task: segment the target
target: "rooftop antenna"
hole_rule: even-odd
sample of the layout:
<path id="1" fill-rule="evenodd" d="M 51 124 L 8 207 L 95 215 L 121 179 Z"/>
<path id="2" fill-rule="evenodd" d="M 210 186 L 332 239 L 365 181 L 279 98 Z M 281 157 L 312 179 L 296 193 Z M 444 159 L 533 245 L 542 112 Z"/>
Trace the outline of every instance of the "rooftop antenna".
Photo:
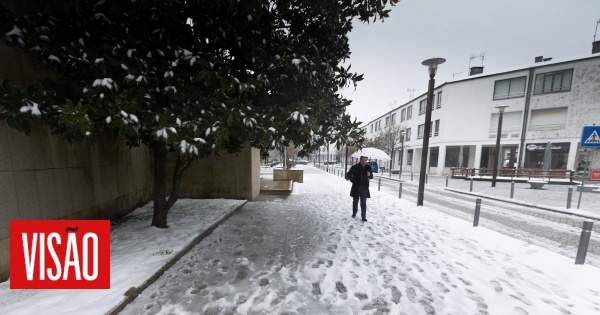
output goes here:
<path id="1" fill-rule="evenodd" d="M 407 89 L 408 94 L 409 92 L 409 100 L 412 100 L 414 96 L 414 92 L 417 91 L 413 88 L 411 89 L 410 87 L 409 89 Z"/>
<path id="2" fill-rule="evenodd" d="M 596 41 L 596 37 L 598 26 L 600 23 L 600 19 L 599 19 L 596 24 L 596 27 L 594 35 L 594 42 Z"/>
<path id="3" fill-rule="evenodd" d="M 485 52 L 480 53 L 482 54 L 477 55 L 473 55 L 473 53 L 470 57 L 469 64 L 469 71 L 471 68 L 471 63 L 473 59 L 480 58 L 481 60 L 481 65 L 483 68 L 483 62 L 485 58 Z"/>
<path id="4" fill-rule="evenodd" d="M 453 73 L 453 79 L 454 81 L 454 77 L 459 74 L 460 74 L 464 72 L 460 72 L 456 73 Z"/>

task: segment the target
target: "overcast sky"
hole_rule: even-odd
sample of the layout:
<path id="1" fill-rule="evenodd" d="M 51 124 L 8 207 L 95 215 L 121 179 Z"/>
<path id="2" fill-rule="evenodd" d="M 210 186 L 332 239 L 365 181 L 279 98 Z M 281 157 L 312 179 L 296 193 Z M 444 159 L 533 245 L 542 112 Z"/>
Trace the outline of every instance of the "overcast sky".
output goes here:
<path id="1" fill-rule="evenodd" d="M 427 92 L 428 76 L 426 67 L 421 64 L 423 60 L 433 57 L 443 57 L 447 61 L 439 67 L 436 77 L 436 86 L 455 79 L 465 78 L 468 73 L 470 57 L 485 54 L 483 62 L 484 73 L 491 73 L 504 69 L 532 65 L 536 56 L 552 57 L 560 59 L 590 54 L 597 22 L 600 18 L 600 0 L 401 0 L 385 21 L 368 24 L 354 23 L 354 28 L 350 35 L 352 71 L 364 74 L 365 79 L 359 83 L 357 89 L 351 88 L 344 91 L 343 96 L 354 101 L 347 109 L 352 116 L 365 123 L 410 100 L 410 94 L 406 89 L 414 89 L 413 98 Z M 482 60 L 478 57 L 471 60 L 471 66 L 482 66 Z M 600 41 L 600 26 L 595 39 Z"/>

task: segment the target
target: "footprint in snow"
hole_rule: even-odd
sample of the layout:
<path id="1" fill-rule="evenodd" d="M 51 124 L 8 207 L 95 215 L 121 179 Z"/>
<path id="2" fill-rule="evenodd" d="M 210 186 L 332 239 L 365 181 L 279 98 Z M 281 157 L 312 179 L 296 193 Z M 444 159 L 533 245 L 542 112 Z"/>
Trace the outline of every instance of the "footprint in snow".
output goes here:
<path id="1" fill-rule="evenodd" d="M 443 283 L 439 282 L 435 282 L 435 284 L 438 289 L 439 290 L 444 293 L 447 293 L 451 291 L 446 287 L 446 285 L 445 287 Z"/>
<path id="2" fill-rule="evenodd" d="M 408 287 L 406 291 L 408 299 L 412 302 L 414 302 L 416 301 L 416 297 L 417 295 L 415 289 L 412 287 Z"/>
<path id="3" fill-rule="evenodd" d="M 477 306 L 480 313 L 487 314 L 488 307 L 487 304 L 484 303 L 484 299 L 481 296 L 474 292 L 468 289 L 464 290 L 468 293 L 468 298 L 476 302 L 477 302 Z"/>
<path id="4" fill-rule="evenodd" d="M 364 300 L 368 299 L 368 295 L 365 293 L 356 292 L 354 295 L 356 297 L 360 300 Z"/>
<path id="5" fill-rule="evenodd" d="M 395 304 L 399 304 L 402 296 L 402 294 L 399 289 L 395 286 L 391 286 L 392 296 L 392 300 Z"/>
<path id="6" fill-rule="evenodd" d="M 503 291 L 503 289 L 501 285 L 498 281 L 493 280 L 489 282 L 493 285 L 495 291 L 499 293 Z"/>

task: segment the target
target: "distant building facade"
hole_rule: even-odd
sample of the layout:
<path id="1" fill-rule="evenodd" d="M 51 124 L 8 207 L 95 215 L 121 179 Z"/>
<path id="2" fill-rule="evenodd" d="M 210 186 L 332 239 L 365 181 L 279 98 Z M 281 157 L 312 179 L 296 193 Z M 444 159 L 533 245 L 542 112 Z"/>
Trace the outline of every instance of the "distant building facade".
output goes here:
<path id="1" fill-rule="evenodd" d="M 427 167 L 428 173 L 441 175 L 449 174 L 452 167 L 483 168 L 492 168 L 496 150 L 495 146 L 499 117 L 497 106 L 508 105 L 503 115 L 500 156 L 501 167 L 520 168 L 541 168 L 546 144 L 551 143 L 552 152 L 551 169 L 579 170 L 582 166 L 584 154 L 579 149 L 582 127 L 588 125 L 600 125 L 600 52 L 585 56 L 562 60 L 551 60 L 538 57 L 535 63 L 530 66 L 488 74 L 482 73 L 472 75 L 464 79 L 447 82 L 435 87 L 433 96 L 430 140 Z M 367 138 L 374 139 L 390 126 L 398 126 L 404 130 L 404 148 L 398 141 L 392 168 L 409 172 L 418 172 L 420 168 L 427 98 L 425 93 L 363 125 Z M 597 149 L 592 155 L 591 168 L 600 169 L 600 153 Z"/>

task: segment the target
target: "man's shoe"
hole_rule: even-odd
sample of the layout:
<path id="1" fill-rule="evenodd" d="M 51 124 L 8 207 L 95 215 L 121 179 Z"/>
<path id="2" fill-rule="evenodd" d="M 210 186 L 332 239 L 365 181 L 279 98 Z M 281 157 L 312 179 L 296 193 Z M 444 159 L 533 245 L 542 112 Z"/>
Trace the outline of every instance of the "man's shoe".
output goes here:
<path id="1" fill-rule="evenodd" d="M 366 218 L 362 218 L 362 220 L 363 222 L 367 222 L 367 219 Z"/>
<path id="2" fill-rule="evenodd" d="M 352 218 L 355 218 L 356 216 L 356 214 L 354 214 L 353 213 Z"/>

